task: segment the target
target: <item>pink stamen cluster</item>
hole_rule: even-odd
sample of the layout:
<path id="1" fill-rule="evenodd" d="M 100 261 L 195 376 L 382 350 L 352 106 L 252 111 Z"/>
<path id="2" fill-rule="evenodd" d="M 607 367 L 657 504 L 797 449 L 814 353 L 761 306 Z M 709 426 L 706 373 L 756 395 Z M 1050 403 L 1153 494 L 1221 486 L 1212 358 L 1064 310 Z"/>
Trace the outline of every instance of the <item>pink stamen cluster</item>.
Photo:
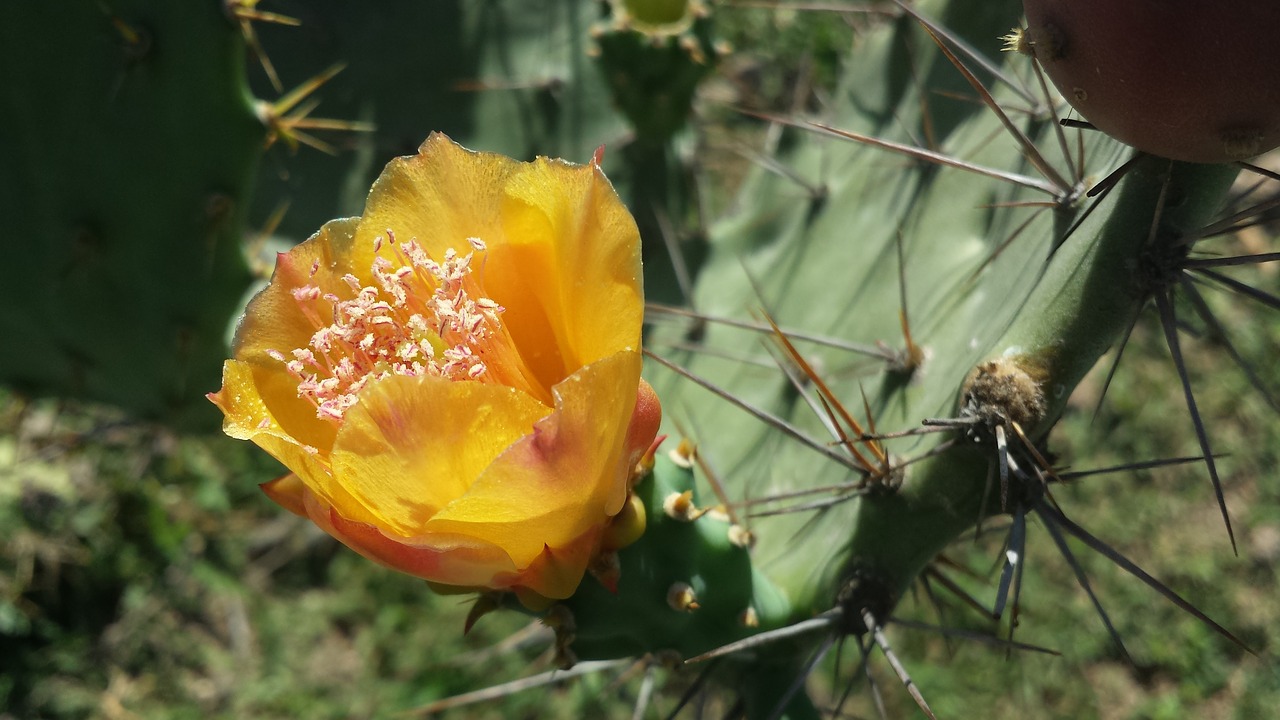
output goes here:
<path id="1" fill-rule="evenodd" d="M 470 272 L 473 255 L 487 250 L 482 239 L 468 238 L 473 251 L 461 256 L 451 247 L 438 263 L 414 240 L 396 245 L 393 233 L 387 230 L 387 244 L 391 246 L 396 262 L 381 256 L 382 238 L 375 240 L 375 257 L 370 271 L 377 285 L 365 285 L 351 273 L 341 278 L 354 296 L 346 300 L 311 283 L 291 291 L 301 311 L 317 328 L 307 347 L 291 350 L 291 359 L 279 351 L 269 351 L 270 356 L 285 363 L 291 376 L 298 381 L 298 395 L 312 402 L 319 418 L 337 422 L 358 400 L 359 391 L 372 381 L 394 375 L 442 377 L 453 380 L 482 380 L 488 372 L 485 357 L 488 341 L 501 331 L 499 316 L 505 309 L 484 295 Z M 331 318 L 325 318 L 317 307 L 320 300 L 332 307 Z M 313 278 L 319 270 L 318 260 L 310 270 Z"/>

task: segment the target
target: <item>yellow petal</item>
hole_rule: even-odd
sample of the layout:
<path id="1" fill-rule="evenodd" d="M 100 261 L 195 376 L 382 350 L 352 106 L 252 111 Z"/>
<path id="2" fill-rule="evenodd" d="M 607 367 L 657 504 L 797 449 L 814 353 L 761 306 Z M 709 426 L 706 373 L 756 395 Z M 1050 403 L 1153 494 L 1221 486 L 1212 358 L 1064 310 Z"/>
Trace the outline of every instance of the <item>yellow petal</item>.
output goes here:
<path id="1" fill-rule="evenodd" d="M 232 438 L 250 440 L 262 447 L 292 470 L 304 476 L 324 472 L 322 458 L 284 429 L 260 394 L 260 383 L 270 383 L 274 378 L 272 374 L 245 362 L 229 360 L 224 363 L 222 389 L 208 397 L 224 412 L 223 431 Z"/>
<path id="2" fill-rule="evenodd" d="M 354 262 L 361 262 L 352 243 L 359 218 L 330 221 L 309 239 L 279 256 L 271 282 L 251 300 L 237 328 L 234 350 L 235 357 L 253 367 L 251 382 L 275 423 L 300 442 L 327 453 L 334 437 L 334 426 L 316 417 L 315 407 L 297 395 L 298 381 L 290 376 L 284 363 L 270 356 L 272 350 L 291 359 L 292 350 L 307 347 L 318 326 L 306 317 L 291 291 L 311 283 L 325 292 L 350 292 L 341 277 L 352 270 Z M 316 301 L 314 310 L 322 317 L 332 315 L 328 302 Z M 371 247 L 366 257 L 372 258 Z"/>
<path id="3" fill-rule="evenodd" d="M 230 360 L 224 363 L 223 386 L 211 399 L 226 413 L 223 429 L 226 434 L 239 439 L 254 439 L 265 432 L 287 439 L 295 445 L 313 447 L 323 455 L 331 445 L 336 430 L 333 426 L 318 419 L 313 406 L 297 397 L 297 380 L 291 379 L 282 362 L 263 356 L 248 361 Z"/>
<path id="4" fill-rule="evenodd" d="M 288 432 L 271 412 L 259 392 L 260 385 L 279 381 L 279 375 L 242 361 L 230 360 L 224 363 L 222 390 L 208 397 L 225 413 L 223 431 L 230 437 L 252 441 L 295 473 L 306 486 L 321 496 L 325 502 L 354 509 L 358 504 L 343 487 L 332 482 L 326 454 L 300 441 Z M 365 520 L 372 519 L 368 512 L 353 512 L 350 517 Z M 331 435 L 334 431 L 326 425 L 323 429 Z"/>
<path id="5" fill-rule="evenodd" d="M 357 247 L 392 229 L 400 241 L 415 237 L 434 258 L 451 248 L 465 250 L 467 237 L 480 237 L 488 246 L 482 265 L 474 270 L 491 298 L 505 307 L 504 323 L 521 355 L 542 386 L 548 389 L 581 367 L 627 347 L 639 346 L 643 307 L 639 235 L 635 223 L 598 167 L 541 158 L 524 164 L 499 155 L 467 151 L 440 134 L 433 134 L 413 157 L 393 159 L 372 189 L 357 236 Z"/>
<path id="6" fill-rule="evenodd" d="M 620 352 L 580 370 L 555 388 L 557 410 L 539 423 L 534 433 L 522 439 L 493 461 L 464 494 L 426 523 L 427 532 L 468 535 L 504 548 L 518 567 L 526 568 L 548 547 L 555 550 L 575 548 L 587 534 L 600 531 L 606 519 L 620 511 L 626 496 L 629 471 L 625 439 L 635 400 L 641 362 L 638 352 Z"/>
<path id="7" fill-rule="evenodd" d="M 564 362 L 557 378 L 549 368 L 547 380 L 557 379 L 620 350 L 639 347 L 643 306 L 638 229 L 606 178 L 596 166 L 579 166 L 540 157 L 511 178 L 501 212 L 509 252 L 492 251 L 486 270 L 496 300 L 508 307 L 509 326 L 519 348 L 554 348 Z M 520 320 L 522 312 L 537 308 L 550 320 L 551 334 L 536 335 Z M 526 291 L 508 302 L 496 289 L 523 287 Z"/>
<path id="8" fill-rule="evenodd" d="M 512 388 L 471 382 L 453 382 L 441 378 L 394 376 L 373 382 L 360 393 L 360 401 L 347 412 L 332 451 L 333 483 L 349 491 L 372 515 L 374 525 L 404 538 L 422 535 L 432 515 L 466 492 L 489 464 L 515 442 L 530 433 L 535 423 L 551 411 L 547 406 Z M 355 518 L 357 510 L 336 504 L 335 508 L 347 518 Z"/>
<path id="9" fill-rule="evenodd" d="M 368 245 L 391 229 L 400 243 L 414 238 L 431 257 L 438 259 L 450 248 L 463 252 L 468 251 L 467 238 L 478 237 L 492 245 L 504 242 L 500 220 L 501 190 L 522 164 L 504 156 L 469 151 L 454 143 L 444 135 L 433 133 L 414 156 L 395 158 L 388 164 L 371 189 L 357 235 L 357 245 Z"/>

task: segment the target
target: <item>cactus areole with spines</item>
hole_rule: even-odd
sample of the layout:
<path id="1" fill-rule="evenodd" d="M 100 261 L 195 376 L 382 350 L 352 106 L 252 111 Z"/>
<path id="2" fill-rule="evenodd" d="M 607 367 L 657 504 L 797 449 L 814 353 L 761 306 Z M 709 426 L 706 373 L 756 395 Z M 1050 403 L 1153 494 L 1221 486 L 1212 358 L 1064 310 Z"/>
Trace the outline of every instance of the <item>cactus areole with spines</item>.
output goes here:
<path id="1" fill-rule="evenodd" d="M 1228 162 L 1253 157 L 1280 145 L 1280 44 L 1275 37 L 1280 24 L 1280 4 L 1272 0 L 1236 0 L 1228 3 L 1211 0 L 1024 0 L 1027 25 L 1017 49 L 1033 54 L 1067 101 L 1098 129 L 1145 152 L 1177 160 L 1205 163 Z"/>

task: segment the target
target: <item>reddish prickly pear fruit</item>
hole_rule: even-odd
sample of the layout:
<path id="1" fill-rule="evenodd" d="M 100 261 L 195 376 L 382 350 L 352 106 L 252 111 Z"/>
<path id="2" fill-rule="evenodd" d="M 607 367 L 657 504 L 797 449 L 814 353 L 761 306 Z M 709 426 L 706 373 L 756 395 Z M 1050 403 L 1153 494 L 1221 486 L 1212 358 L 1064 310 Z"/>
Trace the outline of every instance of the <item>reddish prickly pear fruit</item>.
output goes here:
<path id="1" fill-rule="evenodd" d="M 1023 0 L 1028 25 L 1018 48 L 1033 53 L 1066 99 L 1095 127 L 1147 153 L 1189 162 L 1220 163 L 1252 157 L 1280 145 L 1280 43 L 1275 36 L 1280 26 L 1280 3 L 1273 0 L 1125 0 Z"/>

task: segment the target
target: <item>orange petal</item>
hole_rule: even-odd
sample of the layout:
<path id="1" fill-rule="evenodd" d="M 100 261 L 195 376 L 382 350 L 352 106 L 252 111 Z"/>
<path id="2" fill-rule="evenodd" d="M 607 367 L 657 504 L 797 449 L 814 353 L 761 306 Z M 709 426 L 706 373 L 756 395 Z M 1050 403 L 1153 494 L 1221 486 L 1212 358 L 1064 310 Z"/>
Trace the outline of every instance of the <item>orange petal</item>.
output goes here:
<path id="1" fill-rule="evenodd" d="M 435 582 L 464 587 L 504 589 L 493 580 L 497 577 L 516 575 L 509 557 L 499 548 L 479 542 L 470 537 L 434 535 L 429 538 L 431 544 L 420 546 L 391 538 L 374 526 L 347 520 L 334 510 L 330 510 L 327 530 L 350 548 L 370 559 L 393 569 Z"/>
<path id="2" fill-rule="evenodd" d="M 633 466 L 643 454 L 649 450 L 660 428 L 662 419 L 662 409 L 659 397 L 649 383 L 642 378 L 639 381 L 636 403 L 628 429 L 627 446 Z"/>
<path id="3" fill-rule="evenodd" d="M 263 483 L 259 487 L 269 498 L 287 510 L 302 517 L 308 517 L 305 505 L 306 486 L 295 473 L 290 473 L 274 480 Z"/>
<path id="4" fill-rule="evenodd" d="M 319 527 L 359 554 L 392 569 L 416 576 L 437 584 L 478 589 L 493 587 L 493 577 L 514 575 L 514 565 L 501 549 L 478 542 L 471 538 L 437 536 L 431 546 L 412 545 L 389 537 L 372 525 L 347 519 L 304 487 L 301 494 L 306 515 Z"/>
<path id="5" fill-rule="evenodd" d="M 625 441 L 636 393 L 641 361 L 638 352 L 620 352 L 580 370 L 555 388 L 557 410 L 538 423 L 533 433 L 516 443 L 493 462 L 471 486 L 467 494 L 446 507 L 427 523 L 426 532 L 468 535 L 507 549 L 517 567 L 528 567 L 548 546 L 557 551 L 574 547 L 586 535 L 600 530 L 607 518 L 619 512 L 625 500 L 630 469 Z M 579 579 L 586 564 L 576 569 Z"/>
<path id="6" fill-rule="evenodd" d="M 373 515 L 368 521 L 393 534 L 408 537 L 423 535 L 432 516 L 467 491 L 489 464 L 511 445 L 531 432 L 535 422 L 550 412 L 548 407 L 512 388 L 471 382 L 453 382 L 441 378 L 394 376 L 370 383 L 360 394 L 360 401 L 347 412 L 332 451 L 333 483 L 347 489 Z M 358 519 L 360 510 L 335 503 L 335 508 L 346 517 Z"/>
<path id="7" fill-rule="evenodd" d="M 593 531 L 581 537 L 568 547 L 556 549 L 545 545 L 542 552 L 538 555 L 526 570 L 513 576 L 498 576 L 499 586 L 513 590 L 522 604 L 534 611 L 546 609 L 548 599 L 563 599 L 571 596 L 581 582 L 586 567 L 599 542 L 599 533 Z"/>

